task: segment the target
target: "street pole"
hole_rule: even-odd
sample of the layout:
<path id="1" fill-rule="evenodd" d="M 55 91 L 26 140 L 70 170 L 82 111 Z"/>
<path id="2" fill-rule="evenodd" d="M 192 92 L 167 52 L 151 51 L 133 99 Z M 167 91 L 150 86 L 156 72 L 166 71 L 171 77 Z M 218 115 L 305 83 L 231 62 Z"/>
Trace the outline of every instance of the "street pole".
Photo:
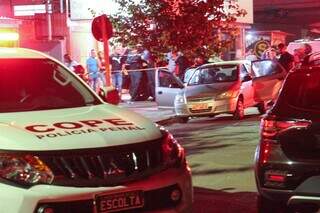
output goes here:
<path id="1" fill-rule="evenodd" d="M 47 0 L 46 3 L 46 11 L 47 17 L 48 33 L 48 40 L 51 41 L 52 39 L 52 26 L 51 22 L 52 22 L 51 18 L 50 7 L 49 7 L 51 3 L 51 0 Z M 52 9 L 52 4 L 51 6 L 51 11 Z"/>
<path id="2" fill-rule="evenodd" d="M 110 69 L 109 52 L 109 39 L 107 35 L 107 26 L 106 19 L 102 18 L 102 33 L 104 50 L 105 66 L 105 71 L 106 87 L 110 87 L 111 85 L 111 74 Z"/>

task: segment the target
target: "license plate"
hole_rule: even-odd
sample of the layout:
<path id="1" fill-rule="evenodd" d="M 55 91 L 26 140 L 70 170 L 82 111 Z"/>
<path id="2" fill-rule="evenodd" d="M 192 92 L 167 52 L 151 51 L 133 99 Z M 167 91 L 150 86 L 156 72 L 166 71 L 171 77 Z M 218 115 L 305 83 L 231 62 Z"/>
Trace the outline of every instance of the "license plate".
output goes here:
<path id="1" fill-rule="evenodd" d="M 192 110 L 199 110 L 208 109 L 208 104 L 206 103 L 198 103 L 200 104 L 196 104 L 192 105 Z"/>
<path id="2" fill-rule="evenodd" d="M 135 191 L 123 192 L 114 194 L 110 194 L 106 195 L 107 194 L 98 195 L 96 196 L 97 212 L 98 213 L 104 213 L 115 212 L 132 209 L 144 207 L 144 202 L 143 191 L 138 190 L 140 191 Z"/>

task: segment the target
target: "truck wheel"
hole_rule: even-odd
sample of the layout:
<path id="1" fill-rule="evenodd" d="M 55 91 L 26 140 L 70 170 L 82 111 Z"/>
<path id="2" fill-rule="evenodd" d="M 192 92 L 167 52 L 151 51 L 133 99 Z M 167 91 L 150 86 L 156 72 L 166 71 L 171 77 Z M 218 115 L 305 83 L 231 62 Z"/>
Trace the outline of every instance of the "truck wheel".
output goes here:
<path id="1" fill-rule="evenodd" d="M 233 116 L 235 120 L 242 120 L 244 117 L 244 106 L 243 101 L 240 97 L 237 102 L 236 109 L 234 113 L 233 112 Z"/>

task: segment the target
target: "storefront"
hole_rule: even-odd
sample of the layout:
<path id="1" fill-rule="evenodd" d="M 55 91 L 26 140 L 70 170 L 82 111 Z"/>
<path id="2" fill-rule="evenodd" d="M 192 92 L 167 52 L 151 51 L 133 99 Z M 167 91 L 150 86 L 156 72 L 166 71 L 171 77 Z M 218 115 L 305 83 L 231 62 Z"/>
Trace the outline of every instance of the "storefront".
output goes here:
<path id="1" fill-rule="evenodd" d="M 245 57 L 246 49 L 246 41 L 245 39 L 247 30 L 251 29 L 251 25 L 253 24 L 253 0 L 234 0 L 230 2 L 240 5 L 239 6 L 239 8 L 246 11 L 246 15 L 243 17 L 239 17 L 237 18 L 236 27 L 238 27 L 238 34 L 235 40 L 233 40 L 230 46 L 226 51 L 222 53 L 222 59 L 225 60 L 243 59 Z M 228 1 L 225 1 L 225 8 L 228 12 L 229 11 L 228 6 Z"/>

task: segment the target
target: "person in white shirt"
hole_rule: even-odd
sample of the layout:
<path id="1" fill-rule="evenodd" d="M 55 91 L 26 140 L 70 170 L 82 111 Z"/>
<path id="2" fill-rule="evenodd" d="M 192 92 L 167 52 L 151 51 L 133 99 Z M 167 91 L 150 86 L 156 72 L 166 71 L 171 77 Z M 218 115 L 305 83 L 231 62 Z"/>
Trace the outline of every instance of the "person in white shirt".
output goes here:
<path id="1" fill-rule="evenodd" d="M 75 71 L 75 66 L 79 65 L 79 63 L 78 63 L 74 60 L 73 60 L 69 54 L 65 54 L 64 57 L 64 63 L 70 70 Z"/>

